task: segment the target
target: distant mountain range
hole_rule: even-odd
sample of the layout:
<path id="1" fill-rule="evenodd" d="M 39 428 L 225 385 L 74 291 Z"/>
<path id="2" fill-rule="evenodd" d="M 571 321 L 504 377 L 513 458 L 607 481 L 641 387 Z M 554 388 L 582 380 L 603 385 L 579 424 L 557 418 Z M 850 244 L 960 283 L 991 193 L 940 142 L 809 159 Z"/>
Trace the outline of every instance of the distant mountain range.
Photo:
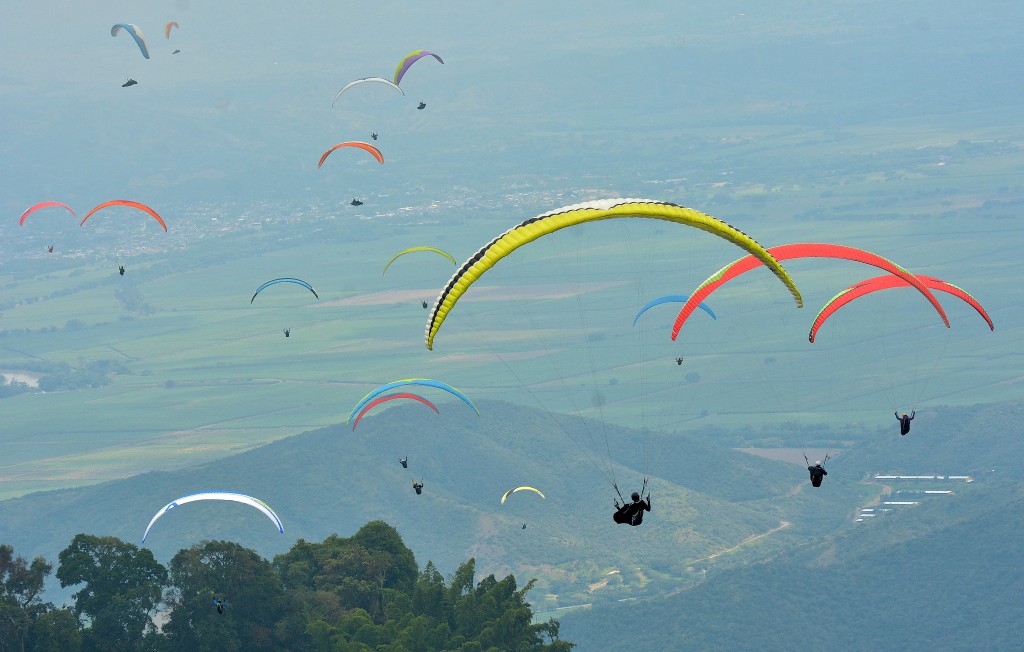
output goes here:
<path id="1" fill-rule="evenodd" d="M 1024 555 L 1019 544 L 1024 522 L 1024 483 L 1016 482 L 987 487 L 985 491 L 971 492 L 950 501 L 933 502 L 901 513 L 898 518 L 883 518 L 846 529 L 763 562 L 719 572 L 710 569 L 703 583 L 690 589 L 640 602 L 598 605 L 562 616 L 562 634 L 585 650 L 783 650 L 806 649 L 837 650 L 1019 650 L 1024 639 Z"/>
<path id="2" fill-rule="evenodd" d="M 831 530 L 823 526 L 818 538 L 743 567 L 721 570 L 709 564 L 704 582 L 684 590 L 638 602 L 602 604 L 562 616 L 562 633 L 582 650 L 616 649 L 645 650 L 788 650 L 807 648 L 842 650 L 924 649 L 965 650 L 1018 650 L 1024 640 L 1024 555 L 1018 542 L 1024 525 L 1024 473 L 1019 422 L 1024 408 L 1020 402 L 931 411 L 906 438 L 884 436 L 851 448 L 836 464 L 832 473 L 874 469 L 900 474 L 971 472 L 973 482 L 956 484 L 954 496 L 923 497 L 916 506 L 899 508 L 868 521 Z M 886 480 L 895 491 L 906 485 Z M 917 487 L 938 488 L 924 482 Z"/>
<path id="3" fill-rule="evenodd" d="M 597 424 L 498 401 L 479 401 L 480 418 L 468 411 L 445 410 L 424 420 L 422 406 L 398 406 L 364 419 L 355 433 L 340 426 L 314 431 L 188 470 L 153 473 L 79 489 L 38 493 L 0 503 L 0 539 L 24 556 L 44 555 L 51 562 L 78 532 L 117 536 L 136 545 L 151 516 L 163 505 L 182 495 L 205 490 L 233 490 L 257 496 L 273 507 L 285 525 L 283 536 L 253 509 L 235 504 L 190 504 L 163 517 L 145 543 L 165 563 L 176 551 L 205 539 L 230 539 L 270 557 L 286 550 L 299 538 L 318 542 L 332 533 L 348 536 L 369 520 L 381 519 L 395 525 L 422 564 L 431 559 L 445 573 L 472 555 L 482 573 L 508 573 L 541 580 L 530 596 L 537 612 L 562 617 L 565 608 L 594 603 L 594 615 L 616 601 L 642 599 L 645 605 L 684 603 L 730 582 L 729 577 L 751 577 L 772 590 L 817 592 L 799 579 L 807 572 L 829 586 L 844 586 L 843 573 L 864 574 L 885 558 L 900 554 L 911 568 L 933 534 L 950 538 L 949 547 L 966 546 L 972 531 L 1019 502 L 1024 473 L 1019 437 L 1010 425 L 1020 422 L 1022 403 L 920 413 L 911 436 L 900 438 L 894 420 L 892 432 L 858 433 L 860 441 L 829 464 L 830 474 L 821 490 L 811 490 L 801 467 L 735 451 L 723 444 L 730 436 L 667 435 Z M 859 508 L 883 493 L 872 473 L 927 472 L 976 474 L 955 496 L 862 524 L 852 522 Z M 615 492 L 604 477 L 611 472 L 625 495 L 640 485 L 645 460 L 650 464 L 653 511 L 641 528 L 616 527 L 610 519 Z M 566 619 L 587 631 L 565 636 L 582 642 L 597 627 L 583 611 Z M 521 494 L 500 505 L 503 492 L 519 485 L 537 486 L 547 495 Z M 424 482 L 423 496 L 412 492 L 412 480 Z M 401 456 L 409 457 L 409 470 L 398 464 Z M 800 623 L 813 633 L 815 623 Z"/>

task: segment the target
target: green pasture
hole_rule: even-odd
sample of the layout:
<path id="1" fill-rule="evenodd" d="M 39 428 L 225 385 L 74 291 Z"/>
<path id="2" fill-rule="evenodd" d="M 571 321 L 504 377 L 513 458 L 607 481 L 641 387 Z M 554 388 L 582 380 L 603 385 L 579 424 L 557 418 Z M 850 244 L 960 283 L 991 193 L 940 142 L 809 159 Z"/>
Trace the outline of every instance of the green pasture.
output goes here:
<path id="1" fill-rule="evenodd" d="M 125 368 L 108 385 L 3 398 L 4 427 L 0 441 L 0 498 L 198 463 L 344 419 L 357 400 L 380 383 L 407 377 L 436 377 L 478 398 L 502 398 L 546 410 L 639 427 L 696 431 L 713 426 L 749 428 L 754 441 L 762 430 L 790 422 L 839 428 L 885 422 L 893 411 L 946 403 L 977 403 L 1019 397 L 1021 323 L 1016 261 L 1022 227 L 1010 217 L 1024 193 L 1016 174 L 1020 150 L 989 130 L 890 125 L 816 134 L 761 127 L 698 128 L 702 165 L 696 177 L 663 172 L 658 183 L 609 177 L 582 191 L 548 187 L 529 196 L 537 211 L 497 190 L 487 209 L 447 209 L 428 225 L 400 217 L 360 221 L 331 213 L 270 221 L 196 238 L 201 212 L 168 210 L 186 223 L 164 235 L 145 232 L 146 251 L 131 253 L 132 239 L 110 228 L 87 236 L 112 251 L 126 251 L 127 275 L 117 276 L 115 255 L 34 260 L 23 270 L 0 277 L 3 299 L 0 369 L 19 370 L 62 362 L 76 369 L 96 360 L 113 360 Z M 915 271 L 942 277 L 972 292 L 993 314 L 995 334 L 965 304 L 941 296 L 954 328 L 944 330 L 927 302 L 911 290 L 892 290 L 848 306 L 823 328 L 814 346 L 805 337 L 816 312 L 836 291 L 880 272 L 852 263 L 816 260 L 792 261 L 785 266 L 803 292 L 805 307 L 798 311 L 782 284 L 763 269 L 747 274 L 708 299 L 719 320 L 697 311 L 674 343 L 667 336 L 678 306 L 659 306 L 631 325 L 638 307 L 662 294 L 686 294 L 742 251 L 708 234 L 663 222 L 622 220 L 560 231 L 515 252 L 492 269 L 455 307 L 429 352 L 422 343 L 426 309 L 454 269 L 441 256 L 419 253 L 402 257 L 383 275 L 384 262 L 411 245 L 440 246 L 461 261 L 498 233 L 534 213 L 594 196 L 618 194 L 678 201 L 718 216 L 769 246 L 791 242 L 833 242 L 870 249 Z M 279 275 L 303 278 L 317 289 L 319 300 L 298 285 L 273 285 L 249 303 L 256 286 Z M 445 394 L 429 392 L 443 410 L 464 408 Z"/>

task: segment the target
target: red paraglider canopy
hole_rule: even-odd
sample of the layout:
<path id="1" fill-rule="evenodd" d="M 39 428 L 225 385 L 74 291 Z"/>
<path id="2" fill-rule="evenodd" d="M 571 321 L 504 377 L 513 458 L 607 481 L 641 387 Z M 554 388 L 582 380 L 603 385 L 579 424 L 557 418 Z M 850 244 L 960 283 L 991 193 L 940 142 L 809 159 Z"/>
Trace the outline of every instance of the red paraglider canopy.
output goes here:
<path id="1" fill-rule="evenodd" d="M 439 413 L 435 405 L 426 399 L 415 394 L 411 393 L 395 393 L 378 398 L 372 401 L 361 410 L 355 419 L 352 428 L 354 430 L 363 416 L 372 408 L 382 403 L 397 399 L 410 399 L 418 401 L 431 408 L 435 413 Z"/>
<path id="2" fill-rule="evenodd" d="M 112 200 L 103 203 L 94 208 L 86 214 L 80 223 L 80 226 L 84 224 L 87 219 L 95 213 L 105 208 L 112 206 L 126 206 L 138 209 L 152 216 L 162 227 L 166 232 L 168 229 L 166 224 L 162 218 L 150 207 L 141 203 L 129 200 Z"/>
<path id="3" fill-rule="evenodd" d="M 357 141 L 350 141 L 337 144 L 328 149 L 321 157 L 318 163 L 318 168 L 322 167 L 323 163 L 331 153 L 337 149 L 344 147 L 354 147 L 366 150 L 373 155 L 380 164 L 384 164 L 384 157 L 378 148 L 368 143 Z"/>
<path id="4" fill-rule="evenodd" d="M 38 210 L 49 207 L 62 207 L 68 210 L 76 217 L 77 216 L 74 210 L 64 203 L 53 201 L 46 201 L 34 205 L 27 209 L 21 216 L 19 221 L 19 225 L 23 225 L 28 216 Z"/>

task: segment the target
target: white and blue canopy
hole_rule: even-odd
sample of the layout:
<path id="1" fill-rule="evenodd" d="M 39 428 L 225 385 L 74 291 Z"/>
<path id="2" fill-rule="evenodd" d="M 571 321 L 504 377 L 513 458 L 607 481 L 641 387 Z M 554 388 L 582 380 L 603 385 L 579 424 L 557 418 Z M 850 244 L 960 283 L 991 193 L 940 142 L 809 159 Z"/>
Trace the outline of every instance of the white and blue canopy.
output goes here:
<path id="1" fill-rule="evenodd" d="M 270 519 L 283 535 L 283 524 L 274 511 L 265 503 L 257 498 L 236 492 L 211 491 L 192 494 L 181 497 L 169 503 L 157 512 L 148 525 L 142 538 L 142 543 L 144 543 L 153 526 L 159 518 L 174 508 L 191 502 L 205 500 L 216 500 L 237 502 L 248 505 L 260 511 Z"/>

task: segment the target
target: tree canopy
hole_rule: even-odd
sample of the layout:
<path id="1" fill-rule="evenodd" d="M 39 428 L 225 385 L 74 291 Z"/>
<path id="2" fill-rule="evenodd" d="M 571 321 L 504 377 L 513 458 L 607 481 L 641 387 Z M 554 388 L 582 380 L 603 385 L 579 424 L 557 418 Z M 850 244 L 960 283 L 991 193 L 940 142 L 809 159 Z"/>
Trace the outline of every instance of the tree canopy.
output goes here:
<path id="1" fill-rule="evenodd" d="M 179 551 L 165 569 L 148 550 L 111 537 L 78 534 L 60 554 L 56 576 L 62 587 L 76 587 L 73 609 L 62 609 L 41 601 L 41 593 L 52 566 L 40 556 L 30 563 L 8 546 L 0 545 L 0 650 L 53 652 L 144 650 L 153 652 L 192 651 L 346 652 L 353 651 L 567 651 L 574 645 L 559 639 L 559 622 L 535 623 L 527 596 L 533 581 L 520 588 L 512 574 L 500 580 L 491 574 L 477 582 L 474 558 L 461 564 L 448 581 L 430 561 L 421 572 L 412 553 L 393 526 L 374 520 L 347 538 L 335 534 L 318 543 L 299 541 L 287 552 L 267 561 L 254 551 L 231 541 L 204 541 Z"/>

